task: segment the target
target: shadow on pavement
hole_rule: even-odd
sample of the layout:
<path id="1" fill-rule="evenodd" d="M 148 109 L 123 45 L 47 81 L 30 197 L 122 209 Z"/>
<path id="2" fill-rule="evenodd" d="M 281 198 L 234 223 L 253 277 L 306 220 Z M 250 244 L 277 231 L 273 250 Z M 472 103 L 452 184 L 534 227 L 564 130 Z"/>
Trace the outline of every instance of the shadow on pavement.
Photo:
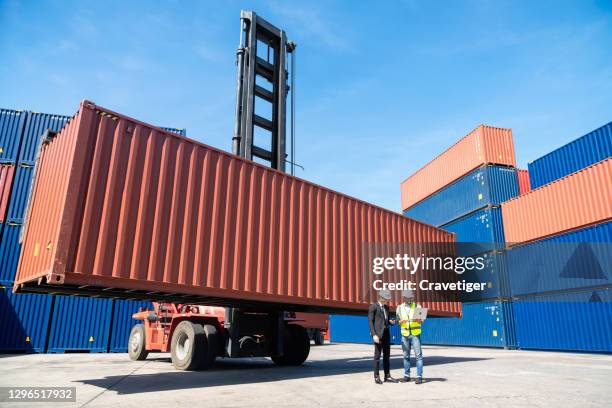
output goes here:
<path id="1" fill-rule="evenodd" d="M 76 382 L 113 390 L 119 394 L 132 394 L 183 389 L 270 382 L 276 381 L 372 372 L 372 357 L 367 355 L 362 357 L 328 360 L 307 361 L 304 365 L 296 367 L 278 367 L 271 360 L 262 358 L 242 359 L 219 359 L 213 368 L 205 371 L 193 372 L 176 371 L 169 363 L 167 372 L 144 374 L 133 374 L 125 376 L 108 376 L 103 378 L 78 380 Z M 487 358 L 447 357 L 433 356 L 424 358 L 425 366 L 487 360 Z M 402 356 L 393 356 L 391 360 L 392 370 L 401 369 L 402 365 Z M 446 381 L 446 378 L 425 378 L 425 382 Z M 153 361 L 169 361 L 169 358 L 154 358 Z"/>

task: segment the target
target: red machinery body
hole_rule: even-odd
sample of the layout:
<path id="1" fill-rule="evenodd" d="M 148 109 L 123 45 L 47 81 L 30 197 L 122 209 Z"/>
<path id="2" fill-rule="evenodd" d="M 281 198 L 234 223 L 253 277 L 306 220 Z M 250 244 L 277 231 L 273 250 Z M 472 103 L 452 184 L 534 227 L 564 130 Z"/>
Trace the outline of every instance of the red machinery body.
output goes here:
<path id="1" fill-rule="evenodd" d="M 191 321 L 200 325 L 209 324 L 217 327 L 219 333 L 225 333 L 223 328 L 225 312 L 224 308 L 198 305 L 187 305 L 167 303 L 158 303 L 153 303 L 154 310 L 144 310 L 134 314 L 133 318 L 137 320 L 142 320 L 145 328 L 145 348 L 150 351 L 170 352 L 170 341 L 177 325 L 183 321 Z"/>
<path id="2" fill-rule="evenodd" d="M 172 336 L 176 327 L 183 321 L 189 321 L 202 325 L 212 325 L 217 328 L 217 332 L 221 334 L 222 342 L 226 339 L 227 333 L 224 327 L 226 310 L 222 307 L 197 305 L 190 305 L 153 302 L 153 310 L 142 310 L 134 314 L 133 319 L 142 320 L 145 330 L 145 347 L 147 351 L 170 352 Z M 294 324 L 304 327 L 307 331 L 311 340 L 314 340 L 316 344 L 322 344 L 322 338 L 326 338 L 329 328 L 329 316 L 325 314 L 305 313 L 286 314 L 284 321 L 288 324 Z"/>

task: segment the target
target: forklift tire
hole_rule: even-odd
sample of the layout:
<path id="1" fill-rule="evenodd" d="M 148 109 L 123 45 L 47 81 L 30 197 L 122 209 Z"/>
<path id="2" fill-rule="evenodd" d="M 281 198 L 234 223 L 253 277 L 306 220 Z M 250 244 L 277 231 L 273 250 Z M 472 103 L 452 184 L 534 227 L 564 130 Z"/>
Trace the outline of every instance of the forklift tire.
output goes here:
<path id="1" fill-rule="evenodd" d="M 324 343 L 324 337 L 320 329 L 315 329 L 314 337 L 314 341 L 316 345 L 323 345 Z"/>
<path id="2" fill-rule="evenodd" d="M 206 336 L 203 326 L 199 324 L 195 324 L 189 321 L 182 321 L 176 327 L 172 336 L 171 345 L 171 359 L 173 364 L 176 369 L 189 371 L 193 370 L 197 370 L 204 367 L 208 350 Z"/>
<path id="3" fill-rule="evenodd" d="M 283 338 L 283 356 L 274 355 L 273 353 L 271 357 L 275 364 L 282 366 L 295 366 L 303 364 L 309 355 L 310 347 L 310 339 L 307 330 L 300 325 L 289 325 L 285 326 L 285 332 Z"/>
<path id="4" fill-rule="evenodd" d="M 145 338 L 145 330 L 143 324 L 136 324 L 132 329 L 129 336 L 128 345 L 128 353 L 131 360 L 136 361 L 141 361 L 146 359 L 149 353 L 146 349 Z"/>
<path id="5" fill-rule="evenodd" d="M 203 326 L 207 341 L 207 351 L 204 366 L 208 368 L 213 365 L 218 354 L 219 348 L 219 337 L 217 329 L 214 325 L 207 324 Z"/>

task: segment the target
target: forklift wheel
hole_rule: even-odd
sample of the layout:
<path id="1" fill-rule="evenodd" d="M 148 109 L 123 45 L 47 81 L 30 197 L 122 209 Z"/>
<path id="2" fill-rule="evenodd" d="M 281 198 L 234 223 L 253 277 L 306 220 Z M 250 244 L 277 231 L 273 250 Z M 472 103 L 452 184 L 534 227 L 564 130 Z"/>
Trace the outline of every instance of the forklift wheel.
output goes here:
<path id="1" fill-rule="evenodd" d="M 213 365 L 218 354 L 219 348 L 219 338 L 217 328 L 213 325 L 206 324 L 208 325 L 202 325 L 206 336 L 207 344 L 207 350 L 205 362 L 204 364 L 207 368 Z"/>
<path id="2" fill-rule="evenodd" d="M 143 324 L 137 324 L 131 330 L 128 342 L 128 353 L 131 360 L 138 361 L 145 360 L 149 353 L 145 346 L 145 330 Z"/>
<path id="3" fill-rule="evenodd" d="M 320 329 L 315 329 L 314 337 L 314 341 L 316 345 L 323 345 L 324 343 L 324 338 L 323 334 Z"/>
<path id="4" fill-rule="evenodd" d="M 204 367 L 207 354 L 207 342 L 205 333 L 202 325 L 193 323 L 189 321 L 182 321 L 176 327 L 172 336 L 171 345 L 171 359 L 175 368 L 181 370 L 197 370 Z"/>
<path id="5" fill-rule="evenodd" d="M 285 326 L 285 332 L 283 338 L 283 356 L 273 355 L 271 356 L 274 363 L 281 366 L 294 365 L 302 365 L 308 356 L 310 349 L 310 339 L 307 330 L 301 326 L 288 324 L 290 325 Z"/>

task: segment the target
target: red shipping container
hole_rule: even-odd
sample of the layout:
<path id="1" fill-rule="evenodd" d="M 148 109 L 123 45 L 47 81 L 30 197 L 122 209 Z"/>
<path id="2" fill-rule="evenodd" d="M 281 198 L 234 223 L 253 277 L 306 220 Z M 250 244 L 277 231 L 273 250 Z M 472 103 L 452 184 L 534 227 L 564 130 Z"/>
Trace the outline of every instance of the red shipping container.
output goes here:
<path id="1" fill-rule="evenodd" d="M 529 174 L 528 170 L 524 169 L 517 169 L 518 182 L 519 190 L 519 195 L 523 195 L 530 191 L 531 191 L 531 186 L 530 181 Z"/>
<path id="2" fill-rule="evenodd" d="M 42 148 L 14 290 L 134 297 L 238 306 L 245 303 L 287 306 L 299 311 L 365 310 L 374 290 L 362 278 L 364 245 L 374 243 L 438 242 L 453 245 L 453 234 L 302 180 L 124 116 L 84 101 L 76 115 L 51 142 Z M 422 299 L 432 310 L 433 315 L 459 315 L 461 303 L 450 301 L 432 302 L 427 292 Z M 397 273 L 392 282 L 403 278 Z M 395 293 L 395 303 L 401 294 Z"/>
<path id="3" fill-rule="evenodd" d="M 481 125 L 406 179 L 401 184 L 401 191 L 402 209 L 405 210 L 478 167 L 484 164 L 498 164 L 516 167 L 516 161 L 511 129 L 499 128 Z"/>
<path id="4" fill-rule="evenodd" d="M 534 190 L 524 195 L 508 201 L 502 204 L 502 214 L 506 241 L 511 245 L 540 239 L 608 220 L 612 217 L 612 157 Z"/>
<path id="5" fill-rule="evenodd" d="M 5 221 L 6 214 L 8 207 L 10 193 L 14 176 L 15 166 L 12 164 L 0 164 L 0 223 Z"/>

